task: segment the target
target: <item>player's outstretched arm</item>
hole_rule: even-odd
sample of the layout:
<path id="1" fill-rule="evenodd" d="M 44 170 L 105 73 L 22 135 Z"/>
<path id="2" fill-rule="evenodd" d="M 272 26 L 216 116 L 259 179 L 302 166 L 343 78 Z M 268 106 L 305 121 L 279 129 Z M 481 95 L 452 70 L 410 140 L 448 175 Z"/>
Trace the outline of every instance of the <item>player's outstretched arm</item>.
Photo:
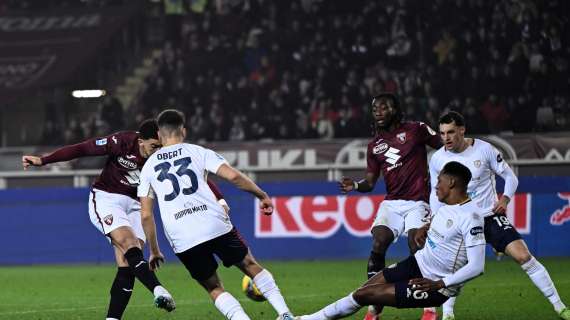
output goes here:
<path id="1" fill-rule="evenodd" d="M 140 197 L 141 207 L 141 220 L 143 228 L 147 241 L 149 248 L 150 253 L 149 262 L 150 269 L 154 271 L 164 262 L 164 257 L 160 250 L 157 239 L 156 234 L 156 225 L 154 219 L 153 213 L 153 209 L 154 199 L 150 197 Z"/>
<path id="2" fill-rule="evenodd" d="M 234 168 L 228 164 L 224 162 L 219 168 L 215 174 L 233 184 L 237 187 L 256 196 L 260 201 L 260 206 L 263 213 L 268 215 L 272 214 L 273 210 L 273 206 L 272 202 L 267 193 L 260 188 L 248 177 L 240 171 Z"/>
<path id="3" fill-rule="evenodd" d="M 340 181 L 338 182 L 340 191 L 344 194 L 354 190 L 360 192 L 364 193 L 369 192 L 373 190 L 378 179 L 378 175 L 371 172 L 367 172 L 365 179 L 359 181 L 355 181 L 354 179 L 347 177 L 342 177 Z"/>
<path id="4" fill-rule="evenodd" d="M 62 147 L 45 156 L 40 157 L 28 155 L 24 155 L 22 158 L 22 164 L 25 170 L 31 166 L 42 166 L 51 163 L 73 160 L 74 159 L 87 156 L 99 156 L 108 154 L 112 146 L 110 146 L 106 138 L 100 139 L 90 139 L 80 143 Z"/>

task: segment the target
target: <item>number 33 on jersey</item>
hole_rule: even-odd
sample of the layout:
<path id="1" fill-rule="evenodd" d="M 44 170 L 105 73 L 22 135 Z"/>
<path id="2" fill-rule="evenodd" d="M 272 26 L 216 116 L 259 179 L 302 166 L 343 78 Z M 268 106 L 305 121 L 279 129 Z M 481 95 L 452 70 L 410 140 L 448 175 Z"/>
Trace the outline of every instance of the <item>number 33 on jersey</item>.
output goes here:
<path id="1" fill-rule="evenodd" d="M 154 153 L 146 162 L 141 172 L 138 197 L 151 197 L 155 196 L 159 203 L 160 213 L 168 237 L 176 251 L 191 247 L 213 237 L 229 232 L 232 226 L 224 210 L 207 184 L 206 177 L 208 172 L 216 173 L 221 165 L 227 163 L 223 157 L 211 150 L 195 145 L 183 143 L 165 147 Z"/>

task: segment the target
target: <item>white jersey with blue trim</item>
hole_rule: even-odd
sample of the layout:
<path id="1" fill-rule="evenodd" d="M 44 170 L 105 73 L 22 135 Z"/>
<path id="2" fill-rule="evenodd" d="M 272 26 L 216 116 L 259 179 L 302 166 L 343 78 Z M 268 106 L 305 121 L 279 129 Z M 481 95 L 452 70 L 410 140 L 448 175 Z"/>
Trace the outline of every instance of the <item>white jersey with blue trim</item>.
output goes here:
<path id="1" fill-rule="evenodd" d="M 435 189 L 437 182 L 437 177 L 442 169 L 448 162 L 455 161 L 465 165 L 471 172 L 472 178 L 468 185 L 467 195 L 481 208 L 485 211 L 485 216 L 493 215 L 492 210 L 498 199 L 497 196 L 495 174 L 502 174 L 505 170 L 510 169 L 508 164 L 504 160 L 500 152 L 489 143 L 479 139 L 473 139 L 473 143 L 467 147 L 464 151 L 457 153 L 446 150 L 445 147 L 438 149 L 432 156 L 429 165 L 431 183 L 430 206 L 432 213 L 436 212 L 438 208 L 442 205 L 437 199 L 435 193 Z"/>
<path id="2" fill-rule="evenodd" d="M 485 245 L 483 211 L 472 201 L 470 200 L 462 204 L 450 205 L 442 205 L 434 216 L 427 234 L 427 238 L 424 248 L 415 253 L 415 257 L 422 275 L 426 278 L 436 281 L 452 275 L 468 263 L 466 248 L 479 245 Z M 463 284 L 459 284 L 445 288 L 445 294 L 449 296 L 456 296 Z"/>
<path id="3" fill-rule="evenodd" d="M 181 143 L 164 147 L 154 153 L 146 162 L 141 172 L 138 193 L 138 197 L 157 197 L 161 217 L 166 235 L 175 252 L 179 253 L 189 249 L 199 244 L 229 232 L 233 227 L 223 208 L 217 201 L 206 180 L 208 171 L 215 174 L 220 167 L 227 162 L 222 156 L 209 149 L 197 145 Z"/>

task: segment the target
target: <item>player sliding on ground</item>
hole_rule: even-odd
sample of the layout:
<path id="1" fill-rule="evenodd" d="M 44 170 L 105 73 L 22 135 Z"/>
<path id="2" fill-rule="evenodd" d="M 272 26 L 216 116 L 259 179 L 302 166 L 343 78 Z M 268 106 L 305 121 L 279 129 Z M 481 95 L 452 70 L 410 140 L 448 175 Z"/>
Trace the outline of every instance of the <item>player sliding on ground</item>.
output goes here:
<path id="1" fill-rule="evenodd" d="M 183 142 L 186 136 L 184 125 L 184 115 L 176 110 L 165 110 L 158 117 L 159 135 L 163 146 L 160 151 L 151 156 L 143 168 L 138 193 L 141 200 L 143 224 L 150 248 L 156 245 L 156 228 L 153 217 L 153 198 L 157 198 L 166 235 L 176 255 L 188 270 L 191 276 L 205 288 L 219 311 L 227 318 L 233 320 L 249 319 L 239 302 L 229 293 L 225 291 L 216 271 L 218 265 L 215 256 L 219 258 L 226 267 L 234 265 L 251 278 L 257 287 L 277 312 L 281 320 L 294 319 L 270 272 L 259 265 L 254 258 L 238 232 L 206 184 L 205 177 L 208 172 L 213 173 L 259 198 L 261 210 L 266 214 L 273 213 L 273 204 L 268 195 L 246 176 L 229 165 L 224 158 L 213 151 L 199 146 Z"/>
<path id="2" fill-rule="evenodd" d="M 398 97 L 390 93 L 384 93 L 375 96 L 372 102 L 371 109 L 374 119 L 375 137 L 368 143 L 367 156 L 367 166 L 365 178 L 357 182 L 351 178 L 343 177 L 339 184 L 342 193 L 346 193 L 354 190 L 360 192 L 369 192 L 373 190 L 381 173 L 384 177 L 387 193 L 385 200 L 380 205 L 374 222 L 371 231 L 373 238 L 371 251 L 367 267 L 367 275 L 369 279 L 385 267 L 386 253 L 390 245 L 403 235 L 408 236 L 408 246 L 412 255 L 418 248 L 413 240 L 416 230 L 426 223 L 430 212 L 427 201 L 429 196 L 427 157 L 426 147 L 439 148 L 441 143 L 437 133 L 424 123 L 415 121 L 403 121 L 403 114 Z M 378 320 L 377 311 L 371 306 L 364 320 Z M 422 320 L 435 320 L 435 314 L 426 314 Z"/>
<path id="3" fill-rule="evenodd" d="M 513 197 L 518 185 L 518 180 L 514 173 L 498 151 L 492 145 L 479 139 L 465 138 L 465 121 L 461 114 L 451 111 L 439 119 L 439 130 L 444 146 L 432 155 L 430 162 L 430 173 L 432 177 L 436 176 L 444 165 L 450 161 L 457 161 L 469 167 L 474 177 L 468 186 L 468 194 L 484 210 L 485 232 L 486 241 L 498 252 L 505 253 L 513 258 L 527 274 L 535 285 L 551 303 L 556 311 L 562 319 L 570 320 L 570 309 L 564 305 L 545 267 L 533 257 L 521 236 L 505 216 L 508 203 Z M 444 320 L 455 320 L 453 310 L 455 298 L 451 298 L 443 306 Z M 502 177 L 505 181 L 504 194 L 498 199 L 495 187 L 495 175 Z M 430 203 L 433 213 L 441 205 L 435 196 L 435 190 L 431 191 Z"/>
<path id="4" fill-rule="evenodd" d="M 464 283 L 482 274 L 484 270 L 485 256 L 485 241 L 483 233 L 483 212 L 467 195 L 467 185 L 471 178 L 471 174 L 468 168 L 457 162 L 450 162 L 441 171 L 436 185 L 438 199 L 447 205 L 442 206 L 434 217 L 428 230 L 425 247 L 392 267 L 385 268 L 352 293 L 312 314 L 298 317 L 299 320 L 324 320 L 344 318 L 355 313 L 364 306 L 376 305 L 380 314 L 384 306 L 403 308 L 414 308 L 439 306 L 449 298 L 458 294 Z M 425 232 L 426 228 L 417 231 Z"/>
<path id="5" fill-rule="evenodd" d="M 123 131 L 104 137 L 90 139 L 84 142 L 61 148 L 43 157 L 26 155 L 21 159 L 25 170 L 30 166 L 39 166 L 89 156 L 107 156 L 107 161 L 101 173 L 94 183 L 90 193 L 89 206 L 89 213 L 91 221 L 96 228 L 110 240 L 114 248 L 118 269 L 110 291 L 111 296 L 107 316 L 107 320 L 113 320 L 121 318 L 130 299 L 136 277 L 149 290 L 153 293 L 155 305 L 168 311 L 175 310 L 175 303 L 168 291 L 160 284 L 154 272 L 149 268 L 159 264 L 164 258 L 158 249 L 154 247 L 148 262 L 144 259 L 142 249 L 146 240 L 141 223 L 140 204 L 136 195 L 140 171 L 147 158 L 160 147 L 158 139 L 158 128 L 155 120 L 145 120 L 140 126 L 139 131 Z"/>

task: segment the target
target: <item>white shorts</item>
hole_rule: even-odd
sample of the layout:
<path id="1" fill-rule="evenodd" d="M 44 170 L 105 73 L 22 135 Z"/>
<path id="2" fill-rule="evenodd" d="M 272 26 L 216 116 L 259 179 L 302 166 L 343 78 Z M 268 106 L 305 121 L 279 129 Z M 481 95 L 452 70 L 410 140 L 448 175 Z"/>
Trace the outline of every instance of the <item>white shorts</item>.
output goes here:
<path id="1" fill-rule="evenodd" d="M 380 225 L 386 226 L 392 230 L 394 234 L 394 241 L 396 241 L 401 234 L 407 235 L 407 232 L 411 229 L 419 228 L 428 222 L 430 213 L 429 206 L 426 202 L 422 201 L 396 200 L 384 200 L 380 205 L 374 222 L 373 227 Z"/>
<path id="2" fill-rule="evenodd" d="M 89 215 L 92 223 L 102 234 L 107 235 L 112 231 L 120 227 L 125 226 L 131 227 L 134 230 L 136 237 L 146 242 L 144 231 L 142 226 L 140 210 L 141 210 L 140 202 L 122 194 L 109 193 L 98 189 L 92 189 L 90 193 L 89 202 Z"/>

